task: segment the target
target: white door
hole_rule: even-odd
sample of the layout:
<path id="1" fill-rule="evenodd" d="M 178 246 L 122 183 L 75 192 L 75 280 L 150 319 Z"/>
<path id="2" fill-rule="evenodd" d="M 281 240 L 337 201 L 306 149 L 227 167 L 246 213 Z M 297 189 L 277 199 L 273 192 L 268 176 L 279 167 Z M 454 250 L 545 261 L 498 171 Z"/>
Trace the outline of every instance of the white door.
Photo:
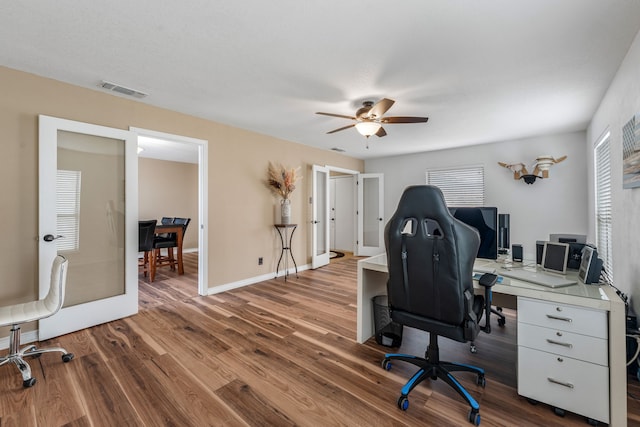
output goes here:
<path id="1" fill-rule="evenodd" d="M 330 173 L 329 168 L 317 165 L 313 165 L 312 172 L 313 176 L 312 183 L 312 262 L 312 268 L 316 269 L 329 263 L 330 232 L 329 191 L 329 177 Z"/>
<path id="2" fill-rule="evenodd" d="M 43 340 L 134 314 L 138 311 L 137 263 L 138 242 L 137 207 L 137 158 L 135 133 L 127 131 L 45 116 L 39 116 L 39 294 L 41 298 L 48 293 L 52 261 L 58 253 L 69 259 L 64 306 L 55 316 L 39 321 L 39 339 Z"/>
<path id="3" fill-rule="evenodd" d="M 384 211 L 383 174 L 375 173 L 377 174 L 358 174 L 358 228 L 357 251 L 357 256 L 370 256 L 379 254 L 385 251 L 383 234 L 385 225 L 384 218 Z"/>

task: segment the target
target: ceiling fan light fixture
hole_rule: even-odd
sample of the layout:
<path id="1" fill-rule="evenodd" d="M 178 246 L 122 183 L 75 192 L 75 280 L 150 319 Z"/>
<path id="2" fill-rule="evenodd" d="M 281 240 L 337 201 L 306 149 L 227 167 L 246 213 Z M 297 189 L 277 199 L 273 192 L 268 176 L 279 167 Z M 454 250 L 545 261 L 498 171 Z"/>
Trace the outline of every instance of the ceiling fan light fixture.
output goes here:
<path id="1" fill-rule="evenodd" d="M 355 126 L 358 132 L 363 136 L 368 137 L 374 135 L 378 132 L 382 125 L 379 123 L 371 121 L 361 121 L 363 122 L 358 122 Z"/>

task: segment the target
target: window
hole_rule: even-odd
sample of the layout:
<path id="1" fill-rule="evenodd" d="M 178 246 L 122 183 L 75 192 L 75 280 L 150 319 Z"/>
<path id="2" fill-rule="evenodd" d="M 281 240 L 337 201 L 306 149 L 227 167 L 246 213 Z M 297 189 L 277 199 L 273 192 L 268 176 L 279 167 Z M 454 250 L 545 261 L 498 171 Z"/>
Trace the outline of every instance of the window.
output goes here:
<path id="1" fill-rule="evenodd" d="M 608 131 L 597 143 L 594 150 L 595 188 L 595 200 L 596 240 L 596 244 L 599 257 L 603 260 L 603 266 L 609 280 L 612 281 L 612 210 L 611 193 L 610 134 Z"/>
<path id="2" fill-rule="evenodd" d="M 438 169 L 431 169 L 426 172 L 426 183 L 438 187 L 442 190 L 447 206 L 466 207 L 484 206 L 484 173 L 483 166 L 471 166 L 469 167 Z"/>
<path id="3" fill-rule="evenodd" d="M 79 235 L 80 205 L 81 171 L 58 170 L 56 183 L 57 189 L 57 202 L 56 206 L 57 222 L 57 233 L 64 237 L 56 240 L 58 251 L 70 251 L 79 249 Z"/>

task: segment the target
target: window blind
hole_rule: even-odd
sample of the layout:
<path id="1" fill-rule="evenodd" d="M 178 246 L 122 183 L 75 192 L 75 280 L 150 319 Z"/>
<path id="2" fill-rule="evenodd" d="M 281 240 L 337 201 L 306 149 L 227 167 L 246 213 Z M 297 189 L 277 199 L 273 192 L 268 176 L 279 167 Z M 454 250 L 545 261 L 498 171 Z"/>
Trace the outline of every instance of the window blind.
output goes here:
<path id="1" fill-rule="evenodd" d="M 597 144 L 594 151 L 595 173 L 596 229 L 596 244 L 599 257 L 603 260 L 603 266 L 610 281 L 613 279 L 612 250 L 612 211 L 611 188 L 611 162 L 610 134 L 608 131 Z"/>
<path id="2" fill-rule="evenodd" d="M 79 249 L 80 200 L 81 178 L 81 171 L 57 170 L 57 177 L 56 185 L 57 197 L 56 210 L 57 218 L 57 234 L 63 237 L 56 240 L 57 247 L 58 251 L 70 251 Z"/>
<path id="3" fill-rule="evenodd" d="M 444 195 L 445 200 L 448 206 L 465 207 L 483 206 L 485 198 L 484 193 L 484 171 L 483 166 L 470 166 L 469 167 L 438 169 L 431 169 L 426 171 L 426 183 L 440 188 Z"/>

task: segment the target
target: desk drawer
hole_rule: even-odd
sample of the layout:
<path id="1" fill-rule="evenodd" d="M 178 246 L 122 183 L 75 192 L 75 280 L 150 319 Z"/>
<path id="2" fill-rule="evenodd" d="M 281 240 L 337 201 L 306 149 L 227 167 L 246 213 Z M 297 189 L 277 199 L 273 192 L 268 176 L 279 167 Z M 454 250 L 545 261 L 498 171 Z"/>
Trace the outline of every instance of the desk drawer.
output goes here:
<path id="1" fill-rule="evenodd" d="M 609 371 L 606 367 L 519 346 L 518 351 L 518 394 L 566 410 L 606 423 L 609 423 Z"/>
<path id="2" fill-rule="evenodd" d="M 606 339 L 598 338 L 542 327 L 520 322 L 518 322 L 518 345 L 555 354 L 605 366 L 608 366 L 608 343 Z"/>
<path id="3" fill-rule="evenodd" d="M 558 330 L 607 339 L 608 335 L 608 330 L 607 315 L 605 311 L 586 308 L 519 297 L 518 300 L 518 322 L 526 323 Z"/>

